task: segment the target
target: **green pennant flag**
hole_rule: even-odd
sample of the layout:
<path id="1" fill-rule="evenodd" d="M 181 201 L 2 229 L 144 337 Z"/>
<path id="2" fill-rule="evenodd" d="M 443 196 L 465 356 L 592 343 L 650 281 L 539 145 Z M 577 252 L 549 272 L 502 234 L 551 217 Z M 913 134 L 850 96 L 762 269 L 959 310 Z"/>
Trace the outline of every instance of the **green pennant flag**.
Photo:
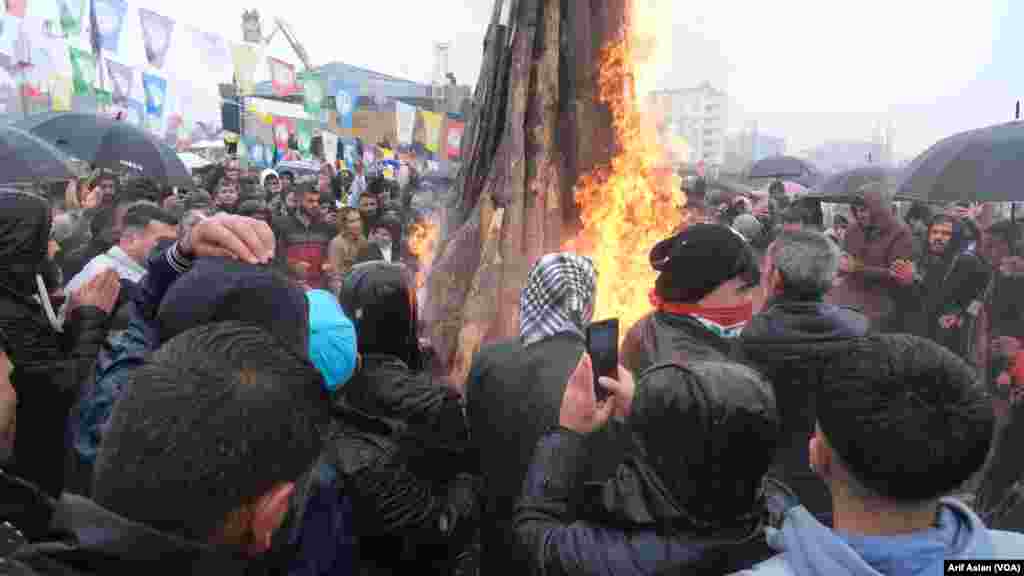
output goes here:
<path id="1" fill-rule="evenodd" d="M 78 38 L 82 29 L 82 25 L 86 15 L 86 9 L 88 5 L 87 0 L 58 0 L 59 20 L 62 31 L 66 38 L 73 39 Z"/>
<path id="2" fill-rule="evenodd" d="M 69 47 L 70 57 L 73 75 L 73 90 L 75 95 L 93 95 L 97 74 L 95 57 L 91 54 L 73 47 Z"/>
<path id="3" fill-rule="evenodd" d="M 299 152 L 305 157 L 309 155 L 311 151 L 312 131 L 312 123 L 307 120 L 301 120 L 296 123 L 296 138 Z"/>
<path id="4" fill-rule="evenodd" d="M 97 104 L 100 106 L 110 106 L 113 104 L 111 92 L 97 89 L 95 93 Z"/>
<path id="5" fill-rule="evenodd" d="M 312 72 L 306 72 L 301 75 L 301 81 L 304 93 L 304 106 L 307 113 L 312 116 L 319 116 L 322 107 L 324 96 L 324 89 L 321 74 Z"/>

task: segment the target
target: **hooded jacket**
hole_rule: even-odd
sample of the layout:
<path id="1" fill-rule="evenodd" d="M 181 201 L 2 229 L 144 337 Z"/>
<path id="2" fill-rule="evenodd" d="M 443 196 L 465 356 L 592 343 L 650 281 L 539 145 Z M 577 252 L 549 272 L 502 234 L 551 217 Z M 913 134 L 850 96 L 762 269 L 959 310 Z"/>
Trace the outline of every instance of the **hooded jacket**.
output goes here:
<path id="1" fill-rule="evenodd" d="M 800 505 L 787 511 L 781 530 L 769 530 L 768 543 L 782 554 L 739 574 L 751 576 L 894 576 L 923 576 L 943 573 L 943 560 L 1003 559 L 1020 559 L 1024 553 L 1024 535 L 987 529 L 979 518 L 965 505 L 955 499 L 943 499 L 940 503 L 940 511 L 937 525 L 929 530 L 906 535 L 888 537 L 845 535 L 839 534 L 822 525 Z"/>
<path id="2" fill-rule="evenodd" d="M 388 574 L 433 565 L 432 574 L 444 571 L 467 536 L 476 504 L 472 481 L 459 473 L 473 471 L 467 460 L 468 433 L 457 394 L 420 371 L 421 361 L 416 329 L 416 306 L 414 289 L 407 271 L 400 265 L 372 262 L 356 266 L 346 279 L 341 292 L 342 307 L 355 324 L 362 365 L 350 381 L 336 393 L 332 428 L 320 466 L 327 483 L 350 494 L 354 507 L 354 524 L 363 574 Z"/>
<path id="3" fill-rule="evenodd" d="M 768 302 L 762 312 L 754 317 L 741 334 L 737 351 L 737 359 L 756 367 L 773 386 L 778 404 L 780 423 L 780 444 L 772 473 L 795 491 L 801 503 L 814 514 L 830 515 L 832 502 L 828 489 L 818 476 L 811 471 L 808 456 L 808 439 L 814 431 L 815 419 L 814 399 L 828 364 L 845 352 L 855 339 L 865 336 L 869 330 L 869 320 L 854 310 L 817 301 L 802 301 L 790 299 L 783 295 Z"/>
<path id="4" fill-rule="evenodd" d="M 774 401 L 770 387 L 744 368 L 744 375 L 722 363 L 701 363 L 697 369 L 705 376 L 698 377 L 687 368 L 672 364 L 657 365 L 640 376 L 629 421 L 638 449 L 623 462 L 613 479 L 585 486 L 579 516 L 571 512 L 570 502 L 577 489 L 576 473 L 583 454 L 582 436 L 561 429 L 548 434 L 538 444 L 515 515 L 514 530 L 530 561 L 532 573 L 547 575 L 597 574 L 635 575 L 688 573 L 721 574 L 753 565 L 772 554 L 764 540 L 764 527 L 783 514 L 793 495 L 781 484 L 763 480 L 774 450 L 776 421 Z"/>
<path id="5" fill-rule="evenodd" d="M 907 331 L 914 334 L 934 340 L 966 358 L 967 351 L 966 332 L 963 327 L 947 329 L 940 327 L 939 320 L 944 315 L 953 314 L 963 316 L 965 320 L 972 301 L 979 297 L 989 280 L 989 269 L 979 256 L 969 250 L 970 239 L 961 223 L 955 222 L 953 226 L 953 235 L 941 256 L 934 256 L 929 251 L 919 264 L 922 280 L 914 284 L 912 291 L 915 308 L 907 311 L 913 323 L 908 322 Z"/>
<path id="6" fill-rule="evenodd" d="M 884 199 L 881 190 L 871 188 L 861 194 L 871 219 L 870 225 L 866 228 L 857 222 L 846 232 L 844 251 L 868 269 L 844 275 L 842 284 L 831 293 L 830 302 L 856 306 L 872 321 L 873 327 L 884 329 L 894 306 L 894 297 L 903 288 L 890 278 L 887 272 L 892 263 L 898 259 L 910 261 L 913 256 L 913 241 L 910 229 L 892 214 L 890 203 Z"/>
<path id="7" fill-rule="evenodd" d="M 11 381 L 18 395 L 17 417 L 18 427 L 11 473 L 39 486 L 49 495 L 56 496 L 62 491 L 64 478 L 65 432 L 66 417 L 83 382 L 91 376 L 96 356 L 108 330 L 109 315 L 98 308 L 79 306 L 72 311 L 61 334 L 53 329 L 35 295 L 37 291 L 35 277 L 45 260 L 51 223 L 50 210 L 46 200 L 26 193 L 0 190 L 0 327 L 10 344 L 8 355 L 14 365 Z"/>

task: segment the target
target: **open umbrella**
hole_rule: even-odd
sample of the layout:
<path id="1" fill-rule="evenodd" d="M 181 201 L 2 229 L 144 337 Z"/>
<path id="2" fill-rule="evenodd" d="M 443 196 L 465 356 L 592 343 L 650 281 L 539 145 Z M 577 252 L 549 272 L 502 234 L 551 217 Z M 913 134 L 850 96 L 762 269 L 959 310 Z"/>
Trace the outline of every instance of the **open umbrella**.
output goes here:
<path id="1" fill-rule="evenodd" d="M 214 163 L 194 153 L 188 152 L 180 152 L 178 155 L 187 168 L 194 173 L 196 171 L 213 164 Z"/>
<path id="2" fill-rule="evenodd" d="M 897 194 L 939 202 L 973 201 L 980 202 L 1003 202 L 1024 201 L 1024 123 L 1012 122 L 961 133 L 942 140 L 917 157 L 906 170 L 905 176 L 898 186 Z"/>
<path id="3" fill-rule="evenodd" d="M 60 150 L 39 138 L 25 131 L 10 125 L 1 125 L 0 130 L 0 183 L 9 184 L 26 181 L 70 179 L 77 176 L 70 165 L 70 158 Z"/>
<path id="4" fill-rule="evenodd" d="M 118 170 L 128 168 L 170 186 L 192 186 L 191 178 L 185 166 L 172 149 L 147 132 L 126 122 L 98 115 L 72 112 L 51 112 L 28 117 L 15 125 L 54 145 L 60 149 L 97 167 Z"/>
<path id="5" fill-rule="evenodd" d="M 772 156 L 755 162 L 751 167 L 748 173 L 750 179 L 768 178 L 796 182 L 805 187 L 810 188 L 817 184 L 821 178 L 819 171 L 810 163 L 801 159 L 789 156 Z"/>

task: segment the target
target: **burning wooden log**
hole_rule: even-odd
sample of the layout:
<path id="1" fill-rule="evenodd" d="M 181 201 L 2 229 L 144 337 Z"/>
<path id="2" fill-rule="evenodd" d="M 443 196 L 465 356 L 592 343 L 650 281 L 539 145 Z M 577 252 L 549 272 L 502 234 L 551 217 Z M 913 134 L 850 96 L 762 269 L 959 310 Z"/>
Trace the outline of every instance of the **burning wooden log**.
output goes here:
<path id="1" fill-rule="evenodd" d="M 426 317 L 430 330 L 429 336 L 454 386 L 462 387 L 473 356 L 483 343 L 519 334 L 519 294 L 531 266 L 543 254 L 556 250 L 580 228 L 573 189 L 582 174 L 611 161 L 616 141 L 610 109 L 600 100 L 599 67 L 602 47 L 622 39 L 629 0 L 511 0 L 497 0 L 484 46 L 484 59 L 476 93 L 476 107 L 468 132 L 466 161 L 457 184 L 459 201 L 446 213 L 447 231 L 439 257 L 432 263 Z"/>

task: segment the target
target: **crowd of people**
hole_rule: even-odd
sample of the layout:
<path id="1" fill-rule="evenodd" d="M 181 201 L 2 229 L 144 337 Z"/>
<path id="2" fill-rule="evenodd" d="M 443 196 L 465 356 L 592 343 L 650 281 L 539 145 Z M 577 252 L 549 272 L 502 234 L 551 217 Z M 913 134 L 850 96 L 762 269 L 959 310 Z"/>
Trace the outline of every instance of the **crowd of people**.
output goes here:
<path id="1" fill-rule="evenodd" d="M 412 189 L 358 172 L 349 183 L 325 166 L 314 181 L 289 181 L 271 170 L 249 175 L 230 159 L 189 195 L 103 172 L 51 194 L 0 189 L 0 572 L 29 575 L 132 573 L 342 575 L 405 574 L 792 574 L 909 575 L 941 573 L 943 559 L 1024 559 L 1024 521 L 1013 514 L 1022 470 L 1013 455 L 1015 385 L 1024 383 L 1024 315 L 1015 288 L 1024 271 L 1015 221 L 983 224 L 975 206 L 954 206 L 934 216 L 918 206 L 901 223 L 877 186 L 861 189 L 850 215 L 824 231 L 820 208 L 771 198 L 765 206 L 710 202 L 702 183 L 687 185 L 689 224 L 651 249 L 651 312 L 625 331 L 616 378 L 596 377 L 585 337 L 600 295 L 594 261 L 569 252 L 547 254 L 533 264 L 521 293 L 519 337 L 486 345 L 476 354 L 466 382 L 453 384 L 433 373 L 419 315 L 416 254 L 409 245 L 410 228 L 425 217 L 412 211 Z"/>

